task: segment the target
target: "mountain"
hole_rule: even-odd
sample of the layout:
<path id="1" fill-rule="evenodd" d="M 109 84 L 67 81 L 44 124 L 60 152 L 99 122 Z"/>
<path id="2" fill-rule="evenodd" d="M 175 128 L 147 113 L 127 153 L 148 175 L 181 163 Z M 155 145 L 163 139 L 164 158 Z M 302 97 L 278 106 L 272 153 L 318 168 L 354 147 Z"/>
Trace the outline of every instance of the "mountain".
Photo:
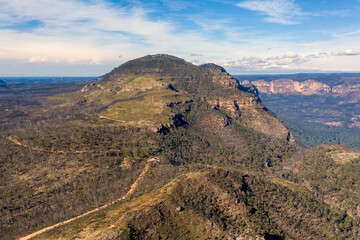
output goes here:
<path id="1" fill-rule="evenodd" d="M 177 106 L 192 102 L 202 103 L 221 111 L 226 111 L 229 116 L 243 122 L 245 126 L 249 127 L 259 132 L 281 139 L 293 140 L 291 134 L 285 125 L 272 114 L 250 90 L 240 85 L 236 79 L 231 76 L 221 67 L 214 64 L 208 64 L 200 66 L 194 65 L 176 57 L 165 55 L 152 55 L 127 62 L 104 76 L 101 81 L 85 87 L 82 91 L 86 101 L 104 104 L 104 110 L 100 112 L 101 116 L 136 126 L 146 126 L 161 129 L 162 125 L 174 125 Z"/>
<path id="2" fill-rule="evenodd" d="M 164 55 L 150 55 L 127 62 L 105 75 L 97 82 L 88 83 L 77 91 L 73 89 L 61 94 L 56 93 L 32 99 L 36 104 L 23 108 L 27 115 L 15 119 L 7 118 L 1 126 L 0 177 L 1 181 L 0 202 L 1 214 L 0 239 L 13 239 L 23 236 L 27 239 L 157 239 L 163 238 L 184 239 L 356 239 L 360 236 L 358 213 L 359 186 L 356 177 L 360 167 L 359 154 L 341 146 L 323 147 L 307 150 L 297 148 L 291 132 L 261 101 L 255 88 L 250 85 L 242 85 L 223 68 L 214 64 L 194 65 L 174 56 Z M 10 101 L 8 108 L 16 107 L 18 103 Z"/>

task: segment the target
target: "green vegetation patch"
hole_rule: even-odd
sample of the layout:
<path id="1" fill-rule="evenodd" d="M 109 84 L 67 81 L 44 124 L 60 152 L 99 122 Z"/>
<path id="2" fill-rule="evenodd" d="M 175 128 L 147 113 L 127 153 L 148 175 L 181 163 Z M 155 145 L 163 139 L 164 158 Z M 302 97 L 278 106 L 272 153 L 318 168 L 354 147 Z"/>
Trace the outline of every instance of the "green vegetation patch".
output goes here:
<path id="1" fill-rule="evenodd" d="M 342 157 L 351 152 L 343 146 L 337 146 L 320 146 L 316 148 L 300 152 L 295 155 L 284 163 L 285 169 L 289 169 L 291 173 L 288 177 L 296 181 L 302 182 L 309 186 L 315 193 L 323 198 L 327 202 L 334 207 L 343 209 L 353 216 L 360 215 L 360 178 L 360 157 L 349 159 L 339 159 L 338 154 Z"/>
<path id="2" fill-rule="evenodd" d="M 313 123 L 297 120 L 283 119 L 286 124 L 289 128 L 293 134 L 297 142 L 306 147 L 315 147 L 321 144 L 343 144 L 349 148 L 356 151 L 360 150 L 360 133 L 357 129 L 351 130 L 344 127 L 330 126 L 326 126 L 321 124 Z"/>
<path id="3" fill-rule="evenodd" d="M 120 101 L 114 103 L 107 107 L 106 110 L 102 111 L 99 115 L 102 116 L 119 121 L 123 121 L 125 124 L 129 124 L 138 126 L 147 125 L 154 126 L 158 126 L 162 124 L 170 123 L 172 115 L 171 109 L 166 105 L 174 101 L 175 102 L 182 100 L 180 96 L 172 91 L 168 89 L 153 89 L 144 93 L 139 93 L 136 97 L 132 98 L 124 99 Z"/>

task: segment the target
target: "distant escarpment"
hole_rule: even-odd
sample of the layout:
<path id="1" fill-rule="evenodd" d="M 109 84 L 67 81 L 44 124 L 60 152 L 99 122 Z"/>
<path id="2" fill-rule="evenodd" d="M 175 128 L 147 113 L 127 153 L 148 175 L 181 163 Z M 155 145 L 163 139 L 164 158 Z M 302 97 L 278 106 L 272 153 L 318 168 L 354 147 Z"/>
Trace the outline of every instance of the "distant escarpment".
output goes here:
<path id="1" fill-rule="evenodd" d="M 130 61 L 123 64 L 104 76 L 98 83 L 89 84 L 82 89 L 83 97 L 86 102 L 101 104 L 103 108 L 96 114 L 103 118 L 111 119 L 119 123 L 161 130 L 174 124 L 175 116 L 184 113 L 177 110 L 186 105 L 191 109 L 191 102 L 202 102 L 207 104 L 217 111 L 223 111 L 232 119 L 263 134 L 292 142 L 293 138 L 287 127 L 278 119 L 263 105 L 258 97 L 256 88 L 250 85 L 240 85 L 237 79 L 228 74 L 225 69 L 214 64 L 206 64 L 199 66 L 194 65 L 182 59 L 172 56 L 159 54 L 147 56 Z"/>
<path id="2" fill-rule="evenodd" d="M 299 81 L 283 78 L 285 79 L 278 79 L 270 81 L 260 80 L 252 81 L 251 83 L 256 86 L 259 91 L 264 94 L 273 94 L 296 95 L 318 95 L 338 97 L 350 97 L 349 101 L 358 102 L 360 101 L 360 82 L 353 82 L 355 81 L 347 82 L 345 78 L 345 80 L 333 86 L 329 84 L 324 83 L 310 79 L 303 81 Z M 249 83 L 246 80 L 245 83 Z"/>
<path id="3" fill-rule="evenodd" d="M 268 106 L 282 118 L 300 120 L 312 123 L 318 123 L 330 126 L 350 128 L 360 130 L 360 113 L 359 109 L 360 99 L 360 76 L 355 74 L 349 76 L 345 74 L 329 75 L 314 74 L 309 76 L 295 75 L 290 75 L 285 78 L 276 78 L 276 76 L 265 76 L 253 77 L 250 81 L 241 76 L 243 84 L 253 84 L 257 89 Z"/>

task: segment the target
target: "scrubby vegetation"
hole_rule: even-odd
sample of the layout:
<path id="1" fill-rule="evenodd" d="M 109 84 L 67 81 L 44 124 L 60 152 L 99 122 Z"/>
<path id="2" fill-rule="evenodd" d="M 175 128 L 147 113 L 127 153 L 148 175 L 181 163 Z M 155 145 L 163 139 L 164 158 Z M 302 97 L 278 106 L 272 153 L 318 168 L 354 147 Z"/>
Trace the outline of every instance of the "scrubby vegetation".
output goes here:
<path id="1" fill-rule="evenodd" d="M 304 151 L 300 151 L 290 159 L 284 163 L 284 170 L 283 176 L 296 182 L 301 182 L 308 185 L 316 195 L 320 197 L 334 207 L 338 207 L 343 210 L 348 214 L 355 216 L 359 215 L 360 203 L 360 181 L 359 177 L 360 169 L 360 154 L 351 154 L 352 158 L 347 157 L 339 161 L 338 154 L 351 153 L 351 152 L 343 146 L 318 146 L 320 147 Z"/>
<path id="2" fill-rule="evenodd" d="M 37 239 L 50 239 L 60 237 L 90 237 L 94 239 L 99 239 L 109 236 L 121 239 L 156 239 L 170 237 L 177 239 L 216 239 L 260 237 L 267 239 L 347 239 L 355 238 L 358 234 L 356 227 L 358 222 L 340 211 L 333 210 L 309 193 L 295 191 L 290 188 L 273 183 L 265 178 L 237 171 L 227 171 L 215 169 L 200 172 L 184 174 L 159 190 L 150 194 L 146 194 L 129 202 L 105 211 L 98 215 L 84 219 L 78 223 L 86 228 L 79 228 L 75 225 L 66 226 L 42 235 Z"/>
<path id="3" fill-rule="evenodd" d="M 306 147 L 315 147 L 321 144 L 342 144 L 356 151 L 360 151 L 360 131 L 355 129 L 351 130 L 344 127 L 329 126 L 325 126 L 320 124 L 297 121 L 297 120 L 284 119 L 284 120 L 298 142 L 302 145 Z"/>
<path id="4" fill-rule="evenodd" d="M 174 57 L 159 55 L 144 57 L 124 64 L 96 83 L 59 84 L 59 89 L 48 91 L 46 86 L 39 84 L 26 89 L 20 88 L 0 91 L 1 108 L 0 167 L 0 179 L 1 239 L 12 239 L 81 214 L 115 200 L 125 195 L 146 166 L 146 173 L 127 197 L 115 205 L 38 236 L 39 239 L 74 238 L 103 239 L 203 239 L 247 237 L 261 237 L 268 239 L 353 239 L 359 238 L 359 183 L 357 179 L 360 161 L 355 153 L 347 149 L 322 147 L 303 152 L 297 149 L 288 138 L 280 138 L 272 133 L 280 127 L 288 133 L 287 128 L 263 107 L 250 88 L 243 88 L 220 67 L 212 64 L 198 67 Z M 250 124 L 266 115 L 266 120 L 257 125 Z M 268 132 L 261 130 L 261 124 L 268 124 Z M 222 98 L 222 103 L 213 103 Z"/>

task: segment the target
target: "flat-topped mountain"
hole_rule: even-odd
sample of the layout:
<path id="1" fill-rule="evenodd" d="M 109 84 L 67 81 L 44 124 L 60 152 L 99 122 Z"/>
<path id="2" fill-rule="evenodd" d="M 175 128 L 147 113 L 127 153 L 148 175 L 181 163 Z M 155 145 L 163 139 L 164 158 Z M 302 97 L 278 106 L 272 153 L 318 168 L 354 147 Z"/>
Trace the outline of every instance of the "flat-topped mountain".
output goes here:
<path id="1" fill-rule="evenodd" d="M 152 55 L 136 59 L 125 63 L 104 76 L 99 82 L 83 87 L 84 99 L 89 102 L 93 101 L 104 105 L 104 109 L 98 114 L 105 117 L 136 126 L 146 126 L 160 129 L 165 126 L 174 124 L 175 115 L 179 113 L 175 109 L 177 105 L 198 101 L 205 103 L 215 109 L 227 112 L 229 116 L 242 122 L 247 126 L 259 132 L 281 139 L 293 141 L 292 137 L 286 126 L 267 110 L 253 90 L 243 86 L 223 68 L 214 64 L 208 64 L 197 66 L 176 57 L 167 55 Z"/>

